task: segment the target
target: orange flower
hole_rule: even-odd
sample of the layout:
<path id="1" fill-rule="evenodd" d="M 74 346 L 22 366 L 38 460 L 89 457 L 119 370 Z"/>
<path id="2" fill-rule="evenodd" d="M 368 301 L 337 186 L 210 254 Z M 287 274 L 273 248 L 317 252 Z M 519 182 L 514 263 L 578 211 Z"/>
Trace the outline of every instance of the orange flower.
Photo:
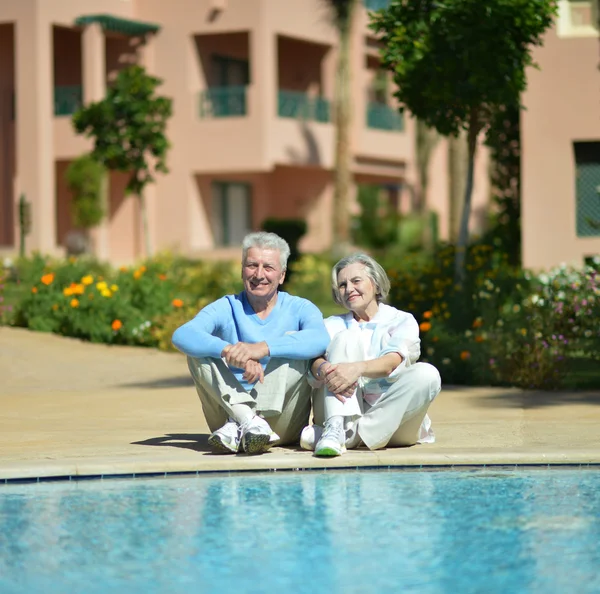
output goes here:
<path id="1" fill-rule="evenodd" d="M 161 281 L 163 281 L 167 279 L 167 275 L 165 274 L 159 274 L 158 277 Z"/>
<path id="2" fill-rule="evenodd" d="M 184 304 L 184 303 L 181 299 L 177 298 L 175 298 L 174 300 L 173 298 L 172 304 L 174 307 L 179 308 L 183 306 Z"/>
<path id="3" fill-rule="evenodd" d="M 50 285 L 53 281 L 55 277 L 54 273 L 50 273 L 43 275 L 41 278 L 41 282 L 46 285 Z"/>
<path id="4" fill-rule="evenodd" d="M 140 270 L 136 270 L 133 274 L 134 279 L 137 280 L 142 277 L 142 271 Z"/>
<path id="5" fill-rule="evenodd" d="M 471 355 L 469 351 L 462 351 L 460 354 L 460 359 L 464 361 L 470 358 Z"/>
<path id="6" fill-rule="evenodd" d="M 33 287 L 31 290 L 31 292 L 35 294 L 35 293 L 39 292 L 38 291 L 37 287 Z"/>
<path id="7" fill-rule="evenodd" d="M 476 318 L 478 319 L 475 319 L 472 326 L 474 327 L 472 328 L 478 328 L 482 326 L 483 324 L 483 320 L 482 322 L 481 318 Z"/>
<path id="8" fill-rule="evenodd" d="M 79 300 L 74 298 L 73 298 L 70 303 L 70 306 L 73 308 L 77 308 L 79 305 Z"/>
<path id="9" fill-rule="evenodd" d="M 122 323 L 120 320 L 117 319 L 112 322 L 111 327 L 113 331 L 117 331 L 122 328 L 123 324 Z"/>
<path id="10" fill-rule="evenodd" d="M 58 306 L 59 308 L 58 304 L 53 304 L 52 306 L 52 310 L 54 311 L 58 310 Z"/>
<path id="11" fill-rule="evenodd" d="M 427 320 L 431 319 L 433 316 L 433 315 L 432 311 L 425 311 L 423 314 L 423 318 Z"/>
<path id="12" fill-rule="evenodd" d="M 478 334 L 475 338 L 475 341 L 478 343 L 480 343 L 484 341 L 485 340 L 483 336 L 479 335 Z"/>
<path id="13" fill-rule="evenodd" d="M 142 273 L 146 272 L 147 269 L 146 266 L 142 265 L 139 269 Z"/>
<path id="14" fill-rule="evenodd" d="M 433 342 L 437 342 L 439 341 L 439 337 L 435 336 L 432 339 Z"/>
<path id="15" fill-rule="evenodd" d="M 430 330 L 431 328 L 431 323 L 427 322 L 422 322 L 419 326 L 419 327 L 422 332 L 426 332 Z"/>

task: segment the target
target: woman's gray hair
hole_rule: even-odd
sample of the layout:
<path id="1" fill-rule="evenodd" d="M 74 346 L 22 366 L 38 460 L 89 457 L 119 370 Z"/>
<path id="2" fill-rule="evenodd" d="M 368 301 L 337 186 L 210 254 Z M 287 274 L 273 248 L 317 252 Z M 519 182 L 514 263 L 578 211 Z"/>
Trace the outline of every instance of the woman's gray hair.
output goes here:
<path id="1" fill-rule="evenodd" d="M 275 233 L 261 231 L 248 234 L 244 238 L 242 244 L 242 264 L 246 259 L 248 250 L 254 248 L 278 250 L 280 254 L 280 263 L 283 271 L 287 270 L 287 262 L 290 255 L 290 248 L 287 242 Z"/>
<path id="2" fill-rule="evenodd" d="M 344 305 L 340 295 L 338 284 L 338 275 L 342 270 L 350 265 L 357 263 L 363 264 L 368 278 L 373 282 L 376 292 L 376 298 L 378 303 L 385 301 L 390 291 L 390 281 L 384 269 L 371 257 L 363 253 L 358 253 L 346 257 L 337 262 L 332 269 L 332 293 L 335 303 L 339 305 Z"/>

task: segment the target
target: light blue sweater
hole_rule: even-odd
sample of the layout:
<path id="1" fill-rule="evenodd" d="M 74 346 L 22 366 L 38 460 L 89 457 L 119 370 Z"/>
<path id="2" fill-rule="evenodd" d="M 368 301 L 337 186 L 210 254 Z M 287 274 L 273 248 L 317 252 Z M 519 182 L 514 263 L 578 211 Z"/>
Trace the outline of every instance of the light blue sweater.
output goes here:
<path id="1" fill-rule="evenodd" d="M 279 291 L 276 305 L 265 320 L 258 317 L 247 300 L 245 292 L 235 295 L 227 295 L 206 306 L 193 319 L 177 329 L 173 335 L 172 341 L 175 347 L 188 356 L 196 358 L 221 358 L 221 352 L 225 346 L 239 342 L 256 343 L 264 341 L 269 346 L 270 357 L 263 358 L 260 362 L 264 369 L 271 357 L 304 360 L 314 358 L 324 353 L 330 341 L 320 310 L 308 300 Z M 252 388 L 242 378 L 244 370 L 232 367 L 233 373 L 245 389 Z"/>

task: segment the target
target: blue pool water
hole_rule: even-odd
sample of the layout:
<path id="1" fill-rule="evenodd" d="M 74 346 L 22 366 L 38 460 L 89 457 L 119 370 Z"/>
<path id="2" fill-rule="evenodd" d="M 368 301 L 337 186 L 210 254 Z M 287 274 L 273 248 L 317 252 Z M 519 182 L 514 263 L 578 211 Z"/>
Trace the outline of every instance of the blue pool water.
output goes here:
<path id="1" fill-rule="evenodd" d="M 384 471 L 273 474 L 0 485 L 0 593 L 145 593 L 285 594 L 298 592 L 338 594 L 415 592 L 422 593 L 600 593 L 600 470 L 549 470 L 404 472 Z"/>

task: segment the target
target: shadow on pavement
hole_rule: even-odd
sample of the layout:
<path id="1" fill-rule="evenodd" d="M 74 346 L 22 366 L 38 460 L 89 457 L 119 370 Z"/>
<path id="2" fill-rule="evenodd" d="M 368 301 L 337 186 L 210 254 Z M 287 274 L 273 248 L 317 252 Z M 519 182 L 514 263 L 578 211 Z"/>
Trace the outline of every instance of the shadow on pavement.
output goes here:
<path id="1" fill-rule="evenodd" d="M 554 392 L 540 391 L 513 391 L 505 393 L 481 396 L 477 398 L 477 403 L 486 407 L 514 407 L 526 409 L 535 409 L 553 406 L 575 405 L 579 404 L 600 406 L 600 392 L 570 392 L 558 391 Z"/>
<path id="2" fill-rule="evenodd" d="M 194 385 L 193 381 L 190 375 L 185 376 L 162 378 L 154 380 L 129 383 L 117 385 L 121 388 L 133 388 L 138 389 L 142 388 L 153 389 L 165 389 L 183 387 L 193 387 Z"/>
<path id="3" fill-rule="evenodd" d="M 182 448 L 200 452 L 210 452 L 211 449 L 207 442 L 209 435 L 207 434 L 168 434 L 161 437 L 151 438 L 142 441 L 132 442 L 132 445 L 162 446 Z"/>

